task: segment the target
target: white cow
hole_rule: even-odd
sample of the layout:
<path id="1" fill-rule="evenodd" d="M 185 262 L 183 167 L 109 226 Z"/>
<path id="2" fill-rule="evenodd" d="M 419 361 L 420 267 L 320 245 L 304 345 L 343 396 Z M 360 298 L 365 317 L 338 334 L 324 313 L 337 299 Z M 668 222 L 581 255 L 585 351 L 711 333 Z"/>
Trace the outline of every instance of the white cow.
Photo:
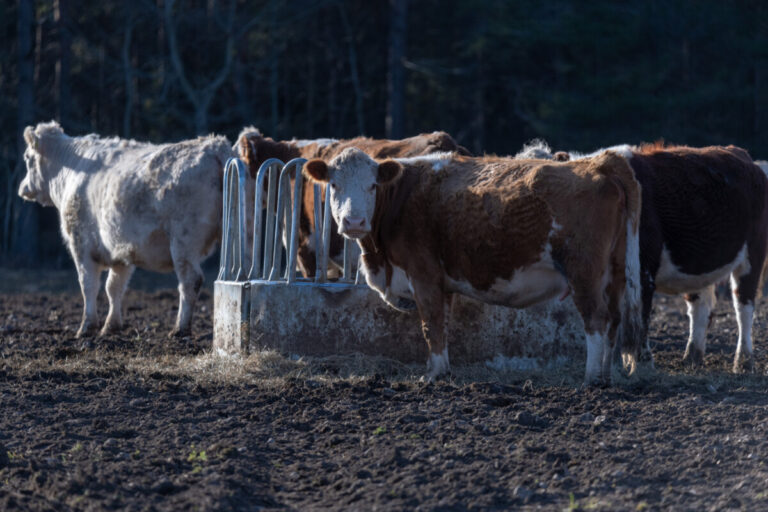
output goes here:
<path id="1" fill-rule="evenodd" d="M 73 137 L 66 135 L 58 124 L 52 121 L 25 128 L 27 174 L 20 186 L 19 194 L 23 199 L 58 208 L 62 234 L 75 263 L 84 302 L 84 312 L 77 336 L 84 336 L 98 326 L 96 303 L 102 270 L 109 269 L 106 286 L 109 310 L 101 335 L 122 327 L 121 301 L 129 279 L 136 266 L 159 272 L 175 271 L 179 281 L 180 302 L 176 323 L 171 335 L 183 335 L 189 333 L 193 307 L 203 280 L 200 264 L 213 250 L 220 237 L 222 171 L 226 160 L 235 155 L 226 137 L 210 136 L 176 143 L 159 145 L 92 135 Z"/>

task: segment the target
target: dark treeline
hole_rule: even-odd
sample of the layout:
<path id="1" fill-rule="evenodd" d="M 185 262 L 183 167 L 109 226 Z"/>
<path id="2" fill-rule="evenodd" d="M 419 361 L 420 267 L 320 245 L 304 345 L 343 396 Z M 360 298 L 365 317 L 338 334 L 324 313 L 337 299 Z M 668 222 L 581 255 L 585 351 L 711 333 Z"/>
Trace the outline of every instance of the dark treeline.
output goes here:
<path id="1" fill-rule="evenodd" d="M 15 193 L 23 172 L 21 130 L 27 125 L 56 118 L 69 134 L 99 133 L 159 142 L 177 140 L 208 132 L 221 132 L 233 139 L 244 125 L 254 125 L 273 138 L 349 137 L 360 134 L 395 138 L 438 129 L 446 130 L 474 152 L 515 153 L 526 140 L 541 136 L 558 149 L 589 150 L 614 143 L 664 140 L 694 145 L 735 144 L 748 148 L 755 158 L 768 156 L 768 5 L 758 1 L 645 1 L 357 0 L 97 0 L 20 0 L 0 2 L 0 260 L 8 264 L 67 264 L 54 210 L 22 203 Z"/>

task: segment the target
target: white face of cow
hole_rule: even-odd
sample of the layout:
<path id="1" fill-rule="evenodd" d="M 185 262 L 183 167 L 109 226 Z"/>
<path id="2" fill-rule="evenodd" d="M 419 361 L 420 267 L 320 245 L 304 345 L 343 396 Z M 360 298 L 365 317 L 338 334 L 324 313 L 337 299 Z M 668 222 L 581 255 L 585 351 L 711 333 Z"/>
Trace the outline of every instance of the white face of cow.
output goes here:
<path id="1" fill-rule="evenodd" d="M 35 201 L 44 206 L 53 206 L 49 191 L 49 185 L 42 168 L 42 156 L 39 151 L 40 145 L 40 138 L 34 131 L 32 127 L 27 127 L 24 132 L 24 136 L 27 146 L 24 153 L 24 157 L 27 173 L 25 177 L 20 184 L 18 192 L 19 196 L 28 201 Z"/>
<path id="2" fill-rule="evenodd" d="M 304 172 L 310 180 L 327 183 L 330 190 L 331 212 L 338 226 L 338 233 L 350 239 L 360 239 L 370 233 L 372 220 L 376 203 L 376 186 L 392 182 L 400 176 L 402 168 L 400 163 L 390 160 L 378 163 L 363 152 L 355 148 L 348 148 L 336 157 L 328 164 L 318 158 L 305 163 Z"/>

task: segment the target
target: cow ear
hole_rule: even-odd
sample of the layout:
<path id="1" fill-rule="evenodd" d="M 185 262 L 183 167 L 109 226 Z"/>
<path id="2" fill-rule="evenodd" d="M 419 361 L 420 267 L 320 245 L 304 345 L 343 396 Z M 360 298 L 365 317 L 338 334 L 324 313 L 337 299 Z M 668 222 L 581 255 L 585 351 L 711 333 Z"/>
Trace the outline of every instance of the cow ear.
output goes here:
<path id="1" fill-rule="evenodd" d="M 402 164 L 394 160 L 387 160 L 382 162 L 378 165 L 377 180 L 378 184 L 387 184 L 397 180 L 400 176 L 403 169 Z"/>
<path id="2" fill-rule="evenodd" d="M 24 130 L 23 134 L 25 142 L 33 149 L 36 151 L 38 150 L 39 140 L 34 131 L 34 127 L 28 125 Z"/>
<path id="3" fill-rule="evenodd" d="M 239 149 L 240 157 L 245 163 L 249 164 L 255 157 L 253 145 L 251 143 L 245 135 L 242 135 L 239 140 Z"/>
<path id="4" fill-rule="evenodd" d="M 239 140 L 239 153 L 241 158 L 248 168 L 251 178 L 255 179 L 258 169 L 254 168 L 257 161 L 256 158 L 256 148 L 252 141 L 246 136 L 242 135 Z"/>
<path id="5" fill-rule="evenodd" d="M 321 159 L 313 159 L 308 161 L 304 164 L 303 171 L 304 175 L 311 181 L 323 182 L 327 182 L 329 178 L 327 165 L 325 161 Z"/>

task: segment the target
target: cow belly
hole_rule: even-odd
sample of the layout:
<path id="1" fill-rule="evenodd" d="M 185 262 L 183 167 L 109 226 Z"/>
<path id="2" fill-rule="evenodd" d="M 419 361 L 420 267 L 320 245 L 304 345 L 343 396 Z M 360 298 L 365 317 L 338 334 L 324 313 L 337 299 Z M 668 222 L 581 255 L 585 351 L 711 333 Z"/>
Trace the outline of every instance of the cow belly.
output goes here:
<path id="1" fill-rule="evenodd" d="M 675 294 L 693 292 L 697 291 L 726 278 L 738 267 L 748 263 L 746 243 L 731 262 L 713 271 L 698 275 L 684 274 L 671 260 L 668 249 L 664 247 L 662 251 L 660 266 L 655 279 L 656 289 L 662 293 Z"/>
<path id="2" fill-rule="evenodd" d="M 569 285 L 565 277 L 553 267 L 547 266 L 535 266 L 516 271 L 511 279 L 507 280 L 497 278 L 491 287 L 486 290 L 477 289 L 468 282 L 463 280 L 455 280 L 448 277 L 446 281 L 450 291 L 462 294 L 481 301 L 492 304 L 518 308 L 522 308 L 557 297 L 565 296 L 569 289 Z"/>

